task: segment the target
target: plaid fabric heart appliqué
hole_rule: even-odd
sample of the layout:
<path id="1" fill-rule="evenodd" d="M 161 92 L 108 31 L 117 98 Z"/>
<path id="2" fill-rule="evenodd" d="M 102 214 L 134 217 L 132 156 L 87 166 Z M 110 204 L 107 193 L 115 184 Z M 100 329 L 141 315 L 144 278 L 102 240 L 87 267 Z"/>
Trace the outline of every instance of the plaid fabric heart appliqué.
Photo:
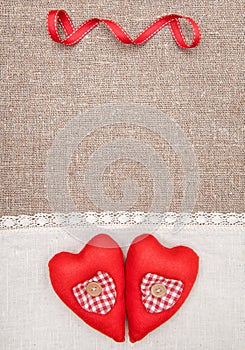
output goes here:
<path id="1" fill-rule="evenodd" d="M 174 306 L 180 297 L 182 293 L 184 286 L 182 281 L 172 279 L 168 279 L 162 276 L 156 274 L 148 273 L 143 277 L 141 285 L 142 301 L 148 313 L 159 313 L 165 310 L 167 310 Z M 156 294 L 152 291 L 155 286 L 155 290 Z M 159 296 L 157 294 L 159 288 Z M 160 289 L 162 285 L 162 290 Z"/>
<path id="2" fill-rule="evenodd" d="M 100 271 L 98 271 L 95 276 L 88 280 L 73 287 L 73 293 L 78 302 L 82 308 L 89 312 L 105 315 L 111 310 L 114 305 L 116 301 L 116 296 L 117 296 L 115 283 L 108 273 Z M 97 283 L 100 287 L 99 295 L 93 295 L 93 282 L 96 288 Z M 88 287 L 91 286 L 91 293 L 88 292 Z"/>

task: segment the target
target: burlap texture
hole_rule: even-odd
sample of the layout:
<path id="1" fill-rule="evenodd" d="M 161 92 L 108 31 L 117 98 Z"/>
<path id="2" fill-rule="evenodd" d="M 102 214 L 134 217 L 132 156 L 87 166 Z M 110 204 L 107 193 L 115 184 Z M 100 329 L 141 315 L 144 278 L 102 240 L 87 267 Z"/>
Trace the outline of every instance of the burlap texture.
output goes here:
<path id="1" fill-rule="evenodd" d="M 242 174 L 243 170 L 242 111 L 242 17 L 243 1 L 227 1 L 223 0 L 209 1 L 159 1 L 108 1 L 104 0 L 66 1 L 1 1 L 3 53 L 1 57 L 3 68 L 2 82 L 1 153 L 1 166 L 0 170 L 1 192 L 0 215 L 17 215 L 52 211 L 46 191 L 44 172 L 48 151 L 58 130 L 81 111 L 106 103 L 129 103 L 144 104 L 157 108 L 171 117 L 182 129 L 193 146 L 198 159 L 200 178 L 198 198 L 194 210 L 201 211 L 243 212 L 243 187 Z M 133 36 L 158 17 L 171 12 L 193 17 L 200 25 L 202 32 L 202 42 L 196 49 L 184 51 L 178 48 L 172 38 L 169 30 L 165 28 L 150 41 L 141 47 L 121 45 L 104 26 L 100 25 L 76 46 L 66 47 L 52 42 L 47 33 L 45 19 L 49 9 L 66 9 L 76 25 L 91 17 L 112 19 L 118 22 Z M 165 159 L 175 184 L 174 197 L 169 209 L 178 211 L 182 193 L 180 164 L 172 149 L 157 135 L 151 135 L 143 128 L 117 127 L 94 131 L 83 140 L 74 154 L 68 176 L 71 195 L 79 211 L 100 210 L 87 196 L 82 174 L 86 164 L 79 159 L 81 151 L 88 159 L 96 147 L 122 133 L 134 133 L 136 138 L 144 143 L 147 138 Z M 133 160 L 123 159 L 109 165 L 102 176 L 105 192 L 114 199 L 121 199 L 120 184 L 126 178 L 132 178 L 140 183 L 140 196 L 131 210 L 148 210 L 153 195 L 152 184 L 148 169 Z"/>

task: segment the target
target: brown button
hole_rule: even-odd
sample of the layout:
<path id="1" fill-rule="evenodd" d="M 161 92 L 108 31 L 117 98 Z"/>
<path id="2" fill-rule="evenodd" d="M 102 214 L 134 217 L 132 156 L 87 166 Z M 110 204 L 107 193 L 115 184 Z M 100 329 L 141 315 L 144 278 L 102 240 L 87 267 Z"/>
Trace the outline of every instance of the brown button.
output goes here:
<path id="1" fill-rule="evenodd" d="M 101 294 L 102 290 L 102 289 L 99 283 L 95 282 L 91 282 L 87 284 L 86 289 L 86 290 L 90 296 L 94 296 L 92 297 L 99 296 Z"/>
<path id="2" fill-rule="evenodd" d="M 158 284 L 154 284 L 151 288 L 151 294 L 155 297 L 163 297 L 166 293 L 166 289 L 164 285 L 160 283 L 156 283 Z"/>

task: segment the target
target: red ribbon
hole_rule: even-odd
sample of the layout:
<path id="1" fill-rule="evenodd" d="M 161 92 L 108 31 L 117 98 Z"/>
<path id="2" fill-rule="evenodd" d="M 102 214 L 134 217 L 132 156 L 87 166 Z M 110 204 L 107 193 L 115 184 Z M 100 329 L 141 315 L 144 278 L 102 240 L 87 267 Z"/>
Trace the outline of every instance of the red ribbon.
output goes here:
<path id="1" fill-rule="evenodd" d="M 131 44 L 140 45 L 145 43 L 164 27 L 168 25 L 171 31 L 173 37 L 178 46 L 183 49 L 192 48 L 196 47 L 199 44 L 201 36 L 200 30 L 198 25 L 192 18 L 174 14 L 166 15 L 154 21 L 146 28 L 133 40 L 124 29 L 117 23 L 111 20 L 95 18 L 90 19 L 81 24 L 76 30 L 67 12 L 63 10 L 50 10 L 47 16 L 47 26 L 50 36 L 54 41 L 62 44 L 71 46 L 79 42 L 87 34 L 100 23 L 102 23 L 111 31 L 118 41 L 124 44 Z M 181 28 L 179 20 L 181 18 L 189 22 L 192 27 L 193 33 L 193 40 L 191 44 L 187 44 Z M 66 35 L 66 39 L 61 39 L 58 30 L 58 21 L 61 24 Z"/>

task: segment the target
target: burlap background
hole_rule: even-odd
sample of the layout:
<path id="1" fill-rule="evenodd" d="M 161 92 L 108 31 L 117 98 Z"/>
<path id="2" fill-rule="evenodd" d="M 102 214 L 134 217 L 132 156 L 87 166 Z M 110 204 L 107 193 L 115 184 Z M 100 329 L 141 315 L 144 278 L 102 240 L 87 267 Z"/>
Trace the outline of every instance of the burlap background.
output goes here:
<path id="1" fill-rule="evenodd" d="M 242 60 L 242 17 L 243 1 L 208 0 L 142 1 L 109 1 L 105 0 L 65 1 L 12 1 L 1 1 L 3 54 L 2 59 L 3 70 L 2 81 L 1 153 L 1 166 L 0 170 L 1 192 L 0 215 L 32 214 L 51 211 L 45 187 L 44 170 L 48 151 L 58 130 L 81 111 L 105 103 L 128 103 L 147 104 L 165 112 L 179 124 L 194 147 L 198 160 L 201 180 L 198 199 L 194 209 L 204 211 L 243 212 L 243 189 L 242 96 L 241 64 Z M 49 9 L 66 9 L 76 25 L 91 17 L 109 18 L 119 22 L 133 37 L 154 19 L 168 13 L 177 13 L 192 17 L 199 23 L 202 31 L 202 43 L 197 49 L 184 51 L 179 49 L 174 42 L 168 29 L 164 29 L 143 47 L 125 46 L 117 42 L 106 28 L 99 26 L 75 47 L 64 47 L 51 41 L 46 31 L 45 18 Z M 126 127 L 120 129 L 96 130 L 82 142 L 74 155 L 69 174 L 70 191 L 79 211 L 100 210 L 88 198 L 81 174 L 85 165 L 78 156 L 81 152 L 89 157 L 95 148 L 119 134 L 130 132 Z M 152 181 L 146 168 L 131 160 L 122 160 L 110 165 L 102 175 L 106 193 L 116 199 L 120 198 L 120 184 L 127 176 L 139 181 L 141 190 L 139 200 L 131 210 L 148 210 L 152 195 Z M 178 210 L 181 199 L 181 171 L 177 160 L 169 146 L 156 135 L 149 136 L 143 128 L 134 133 L 136 138 L 144 142 L 148 138 L 164 157 L 170 169 L 176 188 L 171 210 Z"/>

